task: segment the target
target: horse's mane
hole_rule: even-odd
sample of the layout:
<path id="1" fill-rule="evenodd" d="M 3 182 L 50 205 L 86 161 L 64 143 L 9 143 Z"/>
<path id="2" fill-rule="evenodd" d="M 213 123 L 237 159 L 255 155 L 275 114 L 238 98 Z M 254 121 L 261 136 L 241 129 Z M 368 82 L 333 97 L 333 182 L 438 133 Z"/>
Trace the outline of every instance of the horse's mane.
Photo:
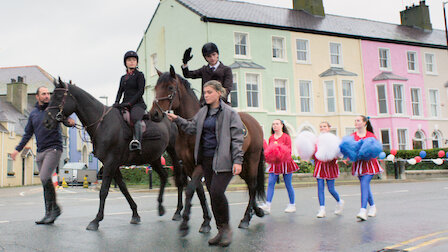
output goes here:
<path id="1" fill-rule="evenodd" d="M 89 93 L 77 86 L 72 84 L 66 83 L 64 84 L 68 86 L 71 91 L 74 91 L 78 93 L 81 92 L 85 94 L 87 99 L 101 103 L 101 102 Z"/>
<path id="2" fill-rule="evenodd" d="M 196 94 L 192 88 L 190 82 L 178 74 L 176 74 L 178 79 L 180 80 L 181 84 L 183 84 L 188 94 L 194 98 L 195 100 L 195 101 L 199 102 L 199 100 Z M 174 81 L 169 72 L 165 72 L 158 78 L 157 85 L 160 83 L 166 82 L 170 82 Z"/>

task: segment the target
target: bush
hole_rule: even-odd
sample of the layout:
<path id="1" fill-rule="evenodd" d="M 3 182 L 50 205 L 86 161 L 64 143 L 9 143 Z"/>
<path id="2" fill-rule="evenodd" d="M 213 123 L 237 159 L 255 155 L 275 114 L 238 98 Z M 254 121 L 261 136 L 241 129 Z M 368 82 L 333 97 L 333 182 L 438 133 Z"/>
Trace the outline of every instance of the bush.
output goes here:
<path id="1" fill-rule="evenodd" d="M 124 180 L 127 185 L 149 185 L 149 173 L 147 174 L 145 168 L 133 168 L 129 169 L 121 169 L 121 172 L 123 176 Z M 160 186 L 160 179 L 158 174 L 154 171 L 153 170 L 152 175 L 153 186 Z M 168 177 L 172 176 L 172 170 L 168 168 L 164 170 L 168 172 Z M 168 181 L 166 186 L 170 186 L 169 182 Z"/>
<path id="2" fill-rule="evenodd" d="M 418 149 L 414 150 L 398 150 L 396 155 L 395 157 L 397 158 L 410 159 L 415 157 L 419 155 L 422 150 L 423 149 Z M 434 159 L 438 158 L 438 153 L 440 150 L 444 150 L 445 152 L 445 154 L 448 150 L 448 148 L 436 148 L 432 149 L 427 149 L 423 151 L 425 151 L 427 155 L 426 155 L 425 159 Z M 390 155 L 390 151 L 385 151 L 386 155 Z"/>

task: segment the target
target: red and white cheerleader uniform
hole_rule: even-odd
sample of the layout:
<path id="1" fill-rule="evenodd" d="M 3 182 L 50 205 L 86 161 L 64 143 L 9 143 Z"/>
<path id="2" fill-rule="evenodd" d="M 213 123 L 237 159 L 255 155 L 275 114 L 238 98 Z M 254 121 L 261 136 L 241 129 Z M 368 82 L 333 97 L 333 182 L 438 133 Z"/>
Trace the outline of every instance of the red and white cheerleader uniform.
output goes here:
<path id="1" fill-rule="evenodd" d="M 370 175 L 374 175 L 380 173 L 384 171 L 382 167 L 380 165 L 377 159 L 378 158 L 373 158 L 369 160 L 359 160 L 355 162 L 353 162 L 352 169 L 352 175 L 355 176 Z M 359 141 L 359 140 L 367 138 L 372 137 L 376 139 L 375 135 L 369 131 L 367 131 L 366 136 L 362 137 L 362 138 L 358 136 L 357 132 L 352 133 L 352 137 L 353 136 L 355 141 Z"/>
<path id="2" fill-rule="evenodd" d="M 340 173 L 338 164 L 337 163 L 337 159 L 325 162 L 315 159 L 315 166 L 314 170 L 313 175 L 315 178 L 324 179 L 334 179 L 338 178 Z"/>
<path id="3" fill-rule="evenodd" d="M 283 132 L 282 136 L 277 139 L 275 138 L 274 134 L 270 136 L 269 141 L 269 145 L 274 144 L 283 144 L 289 150 L 289 154 L 287 159 L 284 162 L 276 164 L 269 164 L 267 171 L 269 173 L 274 173 L 275 175 L 292 173 L 298 170 L 300 170 L 299 169 L 298 165 L 294 162 L 291 156 L 291 139 L 289 135 Z"/>

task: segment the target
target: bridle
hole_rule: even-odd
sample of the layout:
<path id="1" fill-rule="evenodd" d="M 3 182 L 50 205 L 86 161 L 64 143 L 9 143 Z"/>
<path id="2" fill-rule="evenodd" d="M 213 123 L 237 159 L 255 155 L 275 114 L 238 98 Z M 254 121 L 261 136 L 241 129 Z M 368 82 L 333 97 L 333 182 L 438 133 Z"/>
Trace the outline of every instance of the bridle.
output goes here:
<path id="1" fill-rule="evenodd" d="M 166 112 L 171 110 L 172 109 L 174 98 L 178 92 L 180 97 L 179 87 L 178 89 L 179 81 L 177 78 L 175 78 L 176 86 L 175 90 L 172 91 L 172 93 L 164 97 L 160 97 L 160 98 L 155 97 L 153 102 L 154 102 L 162 113 L 166 113 Z M 164 101 L 165 100 L 169 100 L 169 106 L 168 110 L 163 110 L 161 106 L 159 104 L 160 101 Z"/>

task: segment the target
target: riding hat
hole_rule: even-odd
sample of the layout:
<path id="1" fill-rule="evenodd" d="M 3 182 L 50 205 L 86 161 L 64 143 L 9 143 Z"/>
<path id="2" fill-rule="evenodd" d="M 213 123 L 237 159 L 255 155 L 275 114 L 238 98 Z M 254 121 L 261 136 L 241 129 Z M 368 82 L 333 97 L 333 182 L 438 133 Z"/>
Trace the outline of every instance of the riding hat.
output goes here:
<path id="1" fill-rule="evenodd" d="M 137 64 L 139 59 L 139 58 L 137 53 L 134 51 L 129 51 L 125 53 L 124 58 L 124 64 L 126 68 L 126 62 L 127 58 L 131 57 L 135 57 L 137 60 Z"/>
<path id="2" fill-rule="evenodd" d="M 204 45 L 202 48 L 202 53 L 204 58 L 209 55 L 213 53 L 214 52 L 216 52 L 218 55 L 219 53 L 217 46 L 213 43 L 210 42 L 205 44 Z"/>

